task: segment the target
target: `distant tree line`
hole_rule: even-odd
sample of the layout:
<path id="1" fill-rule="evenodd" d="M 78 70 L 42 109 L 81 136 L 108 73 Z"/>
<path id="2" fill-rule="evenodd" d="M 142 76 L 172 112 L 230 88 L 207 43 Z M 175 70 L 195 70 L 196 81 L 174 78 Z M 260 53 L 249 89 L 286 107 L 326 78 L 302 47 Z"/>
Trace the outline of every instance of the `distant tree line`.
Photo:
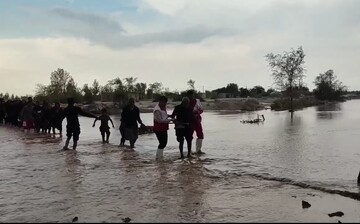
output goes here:
<path id="1" fill-rule="evenodd" d="M 329 70 L 324 73 L 317 76 L 314 82 L 316 88 L 311 92 L 303 82 L 305 68 L 303 67 L 305 55 L 301 46 L 283 54 L 267 54 L 266 58 L 272 71 L 272 75 L 274 79 L 275 88 L 266 89 L 258 84 L 252 88 L 240 87 L 235 83 L 230 83 L 223 87 L 211 91 L 207 90 L 203 93 L 195 89 L 195 81 L 191 79 L 187 82 L 188 89 L 194 89 L 199 99 L 208 98 L 216 98 L 223 97 L 227 98 L 246 97 L 278 97 L 290 99 L 290 109 L 293 108 L 292 103 L 294 99 L 303 96 L 313 96 L 320 100 L 334 101 L 341 100 L 343 96 L 347 91 L 346 87 L 339 81 L 333 70 Z M 81 87 L 79 87 L 69 72 L 61 68 L 59 68 L 50 74 L 50 82 L 48 85 L 40 84 L 36 84 L 35 100 L 41 101 L 45 100 L 51 103 L 58 102 L 65 103 L 67 98 L 72 97 L 78 102 L 91 103 L 95 101 L 112 102 L 122 105 L 126 103 L 129 97 L 133 97 L 137 100 L 142 100 L 146 99 L 155 101 L 160 95 L 164 95 L 175 101 L 179 101 L 186 95 L 186 91 L 171 91 L 163 86 L 161 82 L 148 83 L 137 82 L 137 78 L 133 77 L 122 78 L 118 77 L 108 81 L 105 85 L 100 85 L 96 78 L 91 85 L 85 84 Z M 11 100 L 28 97 L 29 95 L 20 97 L 12 95 L 0 93 L 0 98 L 9 99 Z M 353 94 L 360 94 L 354 90 Z"/>
<path id="2" fill-rule="evenodd" d="M 68 97 L 73 97 L 77 102 L 92 103 L 95 101 L 109 102 L 113 102 L 120 105 L 124 105 L 131 96 L 137 100 L 156 100 L 159 96 L 164 95 L 175 101 L 179 101 L 186 95 L 186 91 L 178 92 L 180 91 L 171 91 L 167 88 L 165 88 L 161 82 L 156 82 L 148 84 L 141 82 L 137 82 L 137 78 L 133 77 L 127 77 L 122 79 L 119 77 L 110 80 L 103 86 L 95 79 L 91 85 L 85 84 L 81 87 L 78 86 L 69 72 L 61 68 L 59 68 L 50 74 L 50 83 L 47 85 L 37 83 L 35 95 L 35 100 L 44 101 L 44 100 L 51 103 L 58 102 L 65 103 Z M 199 98 L 203 98 L 199 91 L 195 91 L 195 81 L 190 79 L 187 83 L 190 89 L 194 90 Z"/>

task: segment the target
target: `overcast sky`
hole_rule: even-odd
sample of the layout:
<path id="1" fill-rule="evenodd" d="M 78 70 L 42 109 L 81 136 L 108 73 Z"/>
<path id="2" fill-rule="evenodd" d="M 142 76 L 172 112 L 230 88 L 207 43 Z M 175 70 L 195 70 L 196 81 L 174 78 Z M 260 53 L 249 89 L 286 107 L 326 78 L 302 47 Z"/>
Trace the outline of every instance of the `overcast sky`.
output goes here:
<path id="1" fill-rule="evenodd" d="M 172 90 L 185 90 L 189 79 L 195 80 L 195 87 L 200 90 L 204 89 L 211 90 L 224 86 L 229 83 L 236 83 L 241 87 L 261 85 L 268 89 L 273 84 L 268 65 L 264 56 L 268 53 L 280 53 L 302 46 L 306 55 L 305 59 L 306 75 L 305 83 L 312 89 L 315 76 L 332 68 L 338 77 L 351 90 L 360 90 L 360 23 L 360 0 L 192 0 L 20 0 L 0 0 L 0 91 L 18 94 L 34 94 L 37 83 L 48 84 L 51 72 L 59 68 L 68 70 L 79 86 L 97 79 L 102 85 L 112 78 L 137 77 L 139 82 L 153 83 L 159 81 Z"/>

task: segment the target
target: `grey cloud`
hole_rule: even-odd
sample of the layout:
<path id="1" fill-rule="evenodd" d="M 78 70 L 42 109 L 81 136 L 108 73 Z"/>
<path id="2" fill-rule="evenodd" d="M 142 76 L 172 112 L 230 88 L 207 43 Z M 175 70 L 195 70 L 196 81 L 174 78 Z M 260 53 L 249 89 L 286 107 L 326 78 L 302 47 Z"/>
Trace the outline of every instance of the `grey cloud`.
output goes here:
<path id="1" fill-rule="evenodd" d="M 111 44 L 115 47 L 127 47 L 136 46 L 154 43 L 195 43 L 200 42 L 205 39 L 212 36 L 221 35 L 228 35 L 233 32 L 227 29 L 219 28 L 211 28 L 204 26 L 195 26 L 187 28 L 180 30 L 171 30 L 162 32 L 143 34 L 139 35 L 125 36 L 120 37 L 118 40 L 114 40 Z"/>
<path id="2" fill-rule="evenodd" d="M 332 1 L 328 4 L 320 4 L 308 5 L 298 3 L 294 4 L 284 1 L 277 1 L 265 8 L 263 8 L 256 13 L 246 13 L 245 9 L 234 16 L 223 16 L 226 14 L 221 13 L 214 15 L 212 19 L 216 22 L 210 26 L 201 25 L 193 26 L 194 22 L 181 25 L 177 22 L 178 18 L 173 18 L 169 20 L 168 26 L 181 27 L 159 32 L 134 35 L 127 35 L 120 21 L 114 21 L 105 16 L 75 11 L 63 8 L 57 8 L 52 10 L 53 13 L 62 17 L 72 20 L 72 23 L 66 24 L 62 21 L 60 27 L 56 31 L 58 35 L 65 35 L 78 37 L 87 39 L 93 43 L 107 46 L 113 48 L 118 48 L 135 47 L 155 43 L 195 43 L 200 42 L 207 38 L 215 36 L 227 36 L 235 34 L 247 38 L 259 34 L 264 34 L 264 42 L 267 34 L 286 33 L 291 44 L 300 45 L 307 44 L 315 48 L 320 42 L 325 48 L 324 44 L 328 45 L 343 40 L 345 32 L 347 37 L 359 28 L 360 14 L 355 12 L 360 6 L 360 1 L 352 0 L 347 0 L 346 2 Z M 215 28 L 224 26 L 233 28 Z"/>
<path id="3" fill-rule="evenodd" d="M 88 13 L 78 12 L 64 8 L 55 8 L 50 11 L 50 13 L 55 14 L 67 19 L 77 21 L 84 24 L 88 25 L 89 27 L 104 31 L 113 32 L 119 32 L 121 33 L 126 32 L 125 31 L 121 25 L 115 21 L 109 19 L 109 18 L 102 16 L 94 14 Z"/>
<path id="4" fill-rule="evenodd" d="M 52 13 L 73 21 L 72 23 L 61 23 L 54 32 L 58 35 L 62 35 L 73 36 L 87 39 L 92 42 L 114 48 L 119 48 L 134 47 L 154 43 L 193 43 L 200 42 L 209 37 L 217 35 L 230 35 L 233 31 L 223 28 L 213 28 L 201 25 L 192 26 L 187 28 L 175 30 L 171 30 L 160 32 L 149 33 L 134 35 L 125 35 L 126 31 L 118 22 L 109 19 L 105 17 L 94 14 L 79 12 L 63 8 L 57 8 L 50 11 Z"/>

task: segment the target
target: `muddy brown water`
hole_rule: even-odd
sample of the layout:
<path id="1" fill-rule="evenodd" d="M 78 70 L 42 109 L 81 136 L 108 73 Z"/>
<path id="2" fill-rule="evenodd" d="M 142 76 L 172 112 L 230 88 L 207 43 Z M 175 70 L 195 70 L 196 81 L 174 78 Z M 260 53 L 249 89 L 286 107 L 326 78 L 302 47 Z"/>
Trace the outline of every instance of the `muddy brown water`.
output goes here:
<path id="1" fill-rule="evenodd" d="M 0 222 L 70 222 L 76 215 L 81 222 L 121 222 L 123 218 L 129 217 L 135 222 L 224 222 L 335 221 L 325 215 L 334 211 L 330 209 L 346 209 L 345 216 L 350 221 L 360 221 L 360 205 L 358 200 L 352 200 L 360 193 L 356 180 L 359 170 L 360 112 L 360 100 L 353 100 L 344 103 L 304 109 L 295 113 L 292 121 L 289 112 L 258 111 L 246 113 L 221 111 L 205 112 L 203 119 L 205 137 L 203 148 L 206 154 L 191 160 L 179 161 L 176 139 L 172 126 L 169 131 L 169 143 L 164 153 L 165 159 L 162 163 L 154 160 L 157 144 L 155 134 L 141 135 L 134 150 L 119 148 L 119 117 L 113 117 L 116 128 L 111 130 L 110 144 L 102 145 L 97 123 L 96 128 L 92 128 L 93 119 L 81 118 L 81 134 L 77 152 L 61 150 L 66 137 L 29 133 L 25 133 L 14 127 L 0 126 Z M 257 114 L 264 114 L 266 121 L 258 124 L 242 124 L 240 120 L 255 119 Z M 301 199 L 310 200 L 313 205 L 306 213 L 301 207 Z M 145 124 L 152 125 L 152 113 L 141 114 Z M 342 201 L 343 207 L 337 205 Z"/>

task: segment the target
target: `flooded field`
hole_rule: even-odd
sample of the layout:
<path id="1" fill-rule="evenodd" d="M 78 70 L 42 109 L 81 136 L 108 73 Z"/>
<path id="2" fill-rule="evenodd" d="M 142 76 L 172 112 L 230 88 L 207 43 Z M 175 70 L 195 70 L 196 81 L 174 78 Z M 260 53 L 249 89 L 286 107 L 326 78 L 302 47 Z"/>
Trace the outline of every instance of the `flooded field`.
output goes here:
<path id="1" fill-rule="evenodd" d="M 359 171 L 360 101 L 355 100 L 335 105 L 309 108 L 295 113 L 292 120 L 288 112 L 261 111 L 246 113 L 204 112 L 203 121 L 205 137 L 203 148 L 206 154 L 191 160 L 178 160 L 179 154 L 173 126 L 169 131 L 169 143 L 164 152 L 165 159 L 162 163 L 154 161 L 157 144 L 155 134 L 143 135 L 137 141 L 135 150 L 119 148 L 119 117 L 113 117 L 116 129 L 111 129 L 110 144 L 102 144 L 98 127 L 92 128 L 93 119 L 81 118 L 81 134 L 77 151 L 61 151 L 66 137 L 21 132 L 18 128 L 0 126 L 0 222 L 70 222 L 76 215 L 80 222 L 121 222 L 125 217 L 130 217 L 132 222 L 308 222 L 360 221 L 360 201 L 356 199 L 359 195 L 360 190 L 356 182 Z M 239 121 L 256 118 L 257 114 L 264 114 L 266 121 L 258 124 L 244 124 Z M 152 113 L 141 114 L 144 124 L 152 125 Z M 346 214 L 340 218 L 329 218 L 328 213 L 342 211 Z M 313 204 L 309 209 L 302 209 L 301 204 L 302 199 Z"/>

